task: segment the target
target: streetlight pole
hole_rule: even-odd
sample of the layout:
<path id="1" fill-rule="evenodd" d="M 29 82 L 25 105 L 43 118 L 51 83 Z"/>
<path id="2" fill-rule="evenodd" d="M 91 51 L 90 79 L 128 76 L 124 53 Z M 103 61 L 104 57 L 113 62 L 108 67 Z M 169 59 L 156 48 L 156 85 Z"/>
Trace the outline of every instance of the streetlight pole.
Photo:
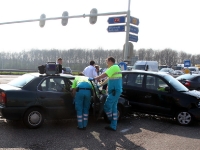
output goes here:
<path id="1" fill-rule="evenodd" d="M 129 38 L 130 24 L 130 1 L 132 0 L 128 0 L 128 7 L 127 16 L 126 29 L 127 29 L 126 32 L 125 49 L 124 54 L 124 61 L 128 61 L 126 62 L 130 61 L 128 59 L 128 53 L 129 45 L 128 41 L 129 43 Z"/>

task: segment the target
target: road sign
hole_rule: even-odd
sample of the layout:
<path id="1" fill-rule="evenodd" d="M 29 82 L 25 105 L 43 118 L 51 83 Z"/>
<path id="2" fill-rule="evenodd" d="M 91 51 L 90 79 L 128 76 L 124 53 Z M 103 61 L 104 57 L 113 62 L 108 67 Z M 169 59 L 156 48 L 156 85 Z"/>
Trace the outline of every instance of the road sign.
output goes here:
<path id="1" fill-rule="evenodd" d="M 123 23 L 125 23 L 126 17 L 124 16 L 121 16 L 117 17 L 109 17 L 107 22 L 110 24 Z"/>
<path id="2" fill-rule="evenodd" d="M 138 34 L 139 30 L 137 27 L 133 26 L 130 25 L 130 32 L 137 34 Z"/>
<path id="3" fill-rule="evenodd" d="M 139 19 L 131 16 L 130 19 L 130 23 L 135 25 L 139 25 Z"/>
<path id="4" fill-rule="evenodd" d="M 110 32 L 124 32 L 125 30 L 125 25 L 119 25 L 117 26 L 108 26 L 107 31 Z"/>
<path id="5" fill-rule="evenodd" d="M 138 36 L 130 34 L 129 35 L 129 41 L 136 42 L 138 41 Z"/>
<path id="6" fill-rule="evenodd" d="M 127 64 L 125 62 L 121 62 L 117 65 L 120 67 L 121 71 L 126 70 L 127 70 Z"/>
<path id="7" fill-rule="evenodd" d="M 190 67 L 191 65 L 191 61 L 189 60 L 184 60 L 184 67 Z"/>

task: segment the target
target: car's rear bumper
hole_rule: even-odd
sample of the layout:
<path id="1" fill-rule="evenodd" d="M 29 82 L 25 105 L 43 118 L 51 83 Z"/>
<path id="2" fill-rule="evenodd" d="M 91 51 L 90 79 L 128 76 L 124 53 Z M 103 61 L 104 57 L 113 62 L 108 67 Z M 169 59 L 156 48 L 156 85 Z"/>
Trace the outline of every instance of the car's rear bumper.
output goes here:
<path id="1" fill-rule="evenodd" d="M 26 109 L 27 108 L 23 108 L 17 107 L 16 108 L 14 107 L 8 108 L 4 106 L 0 105 L 0 116 L 3 118 L 11 120 L 18 120 L 22 118 L 24 113 Z"/>

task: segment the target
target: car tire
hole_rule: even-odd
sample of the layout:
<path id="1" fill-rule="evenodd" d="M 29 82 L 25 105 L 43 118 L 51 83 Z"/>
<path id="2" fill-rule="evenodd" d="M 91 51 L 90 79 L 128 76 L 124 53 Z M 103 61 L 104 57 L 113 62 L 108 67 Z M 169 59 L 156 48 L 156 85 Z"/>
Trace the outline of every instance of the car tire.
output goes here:
<path id="1" fill-rule="evenodd" d="M 177 113 L 176 120 L 178 123 L 179 124 L 183 126 L 187 126 L 192 124 L 193 120 L 193 118 L 191 114 L 189 112 L 185 111 L 181 111 Z"/>
<path id="2" fill-rule="evenodd" d="M 43 124 L 44 120 L 44 114 L 42 110 L 38 108 L 30 108 L 32 109 L 28 109 L 25 113 L 23 119 L 24 124 L 29 128 L 33 129 L 38 128 Z"/>
<path id="3" fill-rule="evenodd" d="M 120 121 L 123 113 L 121 106 L 119 106 L 117 107 L 118 113 L 118 121 Z M 110 121 L 107 116 L 105 112 L 104 115 L 104 120 L 108 123 L 110 123 Z"/>

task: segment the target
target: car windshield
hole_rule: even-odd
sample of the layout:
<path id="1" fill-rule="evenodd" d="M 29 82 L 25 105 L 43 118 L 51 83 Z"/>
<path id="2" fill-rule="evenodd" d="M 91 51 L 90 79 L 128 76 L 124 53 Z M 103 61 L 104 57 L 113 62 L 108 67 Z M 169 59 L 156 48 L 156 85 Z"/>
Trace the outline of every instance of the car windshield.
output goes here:
<path id="1" fill-rule="evenodd" d="M 11 85 L 16 87 L 20 87 L 20 88 L 27 84 L 29 82 L 34 78 L 36 77 L 30 74 L 25 74 L 9 82 L 8 85 Z"/>
<path id="2" fill-rule="evenodd" d="M 194 76 L 190 74 L 186 74 L 182 75 L 176 78 L 178 80 L 184 80 L 182 79 L 188 80 L 192 80 L 190 79 L 194 78 Z"/>
<path id="3" fill-rule="evenodd" d="M 196 71 L 195 68 L 189 68 L 190 71 Z"/>
<path id="4" fill-rule="evenodd" d="M 134 69 L 141 70 L 145 70 L 145 65 L 138 65 L 134 66 Z"/>
<path id="5" fill-rule="evenodd" d="M 162 72 L 169 72 L 169 69 L 167 68 L 163 68 L 159 71 Z"/>
<path id="6" fill-rule="evenodd" d="M 176 79 L 174 77 L 167 75 L 163 77 L 169 82 L 167 83 L 171 84 L 177 91 L 181 92 L 185 92 L 189 91 L 187 88 Z"/>

